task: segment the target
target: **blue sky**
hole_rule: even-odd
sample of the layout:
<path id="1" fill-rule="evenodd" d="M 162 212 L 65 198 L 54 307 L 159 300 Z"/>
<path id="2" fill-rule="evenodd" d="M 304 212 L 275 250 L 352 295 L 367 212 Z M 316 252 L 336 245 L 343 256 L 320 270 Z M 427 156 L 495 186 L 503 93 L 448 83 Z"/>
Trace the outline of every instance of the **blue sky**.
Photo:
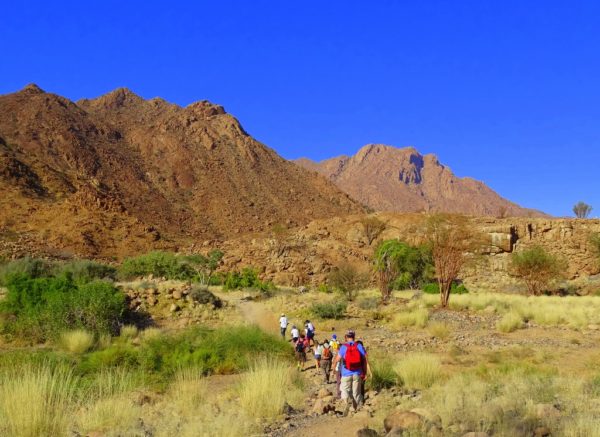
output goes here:
<path id="1" fill-rule="evenodd" d="M 415 147 L 423 153 L 434 153 L 458 175 L 481 179 L 502 195 L 525 206 L 541 209 L 555 215 L 572 215 L 572 205 L 582 199 L 596 208 L 591 215 L 600 216 L 600 183 L 597 177 L 600 157 L 600 2 L 516 1 L 477 1 L 314 1 L 80 2 L 3 2 L 0 29 L 0 93 L 14 92 L 30 82 L 72 99 L 97 96 L 122 85 L 147 98 L 158 96 L 182 105 L 204 98 L 222 105 L 240 120 L 248 132 L 287 158 L 305 156 L 318 160 L 342 154 L 352 154 L 367 142 Z"/>

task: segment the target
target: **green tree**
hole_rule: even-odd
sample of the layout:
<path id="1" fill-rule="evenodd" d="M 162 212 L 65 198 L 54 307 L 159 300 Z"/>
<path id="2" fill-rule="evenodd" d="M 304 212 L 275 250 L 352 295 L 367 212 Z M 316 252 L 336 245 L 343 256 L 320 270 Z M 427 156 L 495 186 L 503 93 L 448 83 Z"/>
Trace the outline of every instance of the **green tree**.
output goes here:
<path id="1" fill-rule="evenodd" d="M 386 240 L 379 245 L 375 251 L 373 264 L 375 272 L 377 273 L 379 286 L 382 297 L 384 303 L 388 301 L 394 285 L 398 281 L 399 277 L 405 284 L 412 287 L 418 285 L 427 274 L 430 265 L 430 257 L 428 251 L 424 248 L 419 248 L 411 246 L 404 242 L 397 240 Z"/>
<path id="2" fill-rule="evenodd" d="M 216 249 L 209 252 L 206 256 L 201 254 L 195 254 L 184 257 L 185 262 L 189 264 L 195 271 L 197 273 L 198 279 L 201 285 L 209 285 L 212 277 L 219 265 L 224 255 L 222 251 Z"/>
<path id="3" fill-rule="evenodd" d="M 534 246 L 532 248 L 518 252 L 512 253 L 509 271 L 514 277 L 521 279 L 525 284 L 530 294 L 535 295 L 539 295 L 548 289 L 552 282 L 559 279 L 563 276 L 566 269 L 566 262 L 558 257 L 548 252 L 541 246 Z"/>
<path id="4" fill-rule="evenodd" d="M 574 213 L 577 218 L 587 218 L 593 209 L 591 205 L 589 205 L 582 201 L 579 201 L 578 203 L 574 205 L 573 210 Z"/>

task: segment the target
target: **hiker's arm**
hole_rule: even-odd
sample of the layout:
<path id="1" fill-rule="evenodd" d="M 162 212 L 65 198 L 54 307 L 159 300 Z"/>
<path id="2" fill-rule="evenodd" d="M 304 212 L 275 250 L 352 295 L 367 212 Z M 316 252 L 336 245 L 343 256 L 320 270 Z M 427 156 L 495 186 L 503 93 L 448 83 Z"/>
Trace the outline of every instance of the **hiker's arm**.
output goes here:
<path id="1" fill-rule="evenodd" d="M 332 363 L 332 366 L 335 370 L 335 367 L 340 360 L 341 359 L 340 356 L 339 352 L 337 353 Z"/>

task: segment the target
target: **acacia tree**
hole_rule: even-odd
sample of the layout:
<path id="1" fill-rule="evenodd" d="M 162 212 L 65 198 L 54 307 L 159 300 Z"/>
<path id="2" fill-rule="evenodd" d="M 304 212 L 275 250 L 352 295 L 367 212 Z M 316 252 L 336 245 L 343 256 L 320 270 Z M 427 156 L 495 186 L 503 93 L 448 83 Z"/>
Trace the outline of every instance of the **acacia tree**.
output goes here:
<path id="1" fill-rule="evenodd" d="M 201 285 L 205 286 L 210 284 L 210 281 L 220 262 L 224 255 L 222 251 L 215 249 L 210 252 L 205 256 L 201 254 L 188 255 L 184 260 L 196 271 Z"/>
<path id="2" fill-rule="evenodd" d="M 463 216 L 438 213 L 429 216 L 425 223 L 425 242 L 429 247 L 435 269 L 435 275 L 440 289 L 440 300 L 442 307 L 447 307 L 449 301 L 452 283 L 456 280 L 470 253 L 476 251 L 481 242 L 481 237 L 470 225 L 467 218 Z"/>
<path id="3" fill-rule="evenodd" d="M 549 253 L 542 246 L 535 246 L 529 249 L 518 252 L 512 253 L 509 269 L 511 275 L 520 279 L 524 282 L 530 294 L 535 295 L 539 295 L 549 287 L 552 282 L 562 277 L 566 268 L 566 263 L 558 257 Z"/>
<path id="4" fill-rule="evenodd" d="M 577 218 L 587 218 L 593 209 L 591 205 L 589 205 L 582 201 L 579 201 L 575 206 L 574 204 L 573 211 L 574 213 Z"/>
<path id="5" fill-rule="evenodd" d="M 349 301 L 354 300 L 359 291 L 367 285 L 368 281 L 368 275 L 361 271 L 351 264 L 347 263 L 343 263 L 334 269 L 328 276 L 328 283 L 331 284 L 333 288 L 344 294 Z"/>
<path id="6" fill-rule="evenodd" d="M 375 239 L 377 239 L 381 233 L 386 229 L 386 223 L 377 217 L 373 216 L 369 217 L 366 217 L 360 221 L 364 229 L 365 236 L 367 239 L 369 245 L 371 245 Z"/>
<path id="7" fill-rule="evenodd" d="M 382 302 L 385 303 L 389 300 L 394 283 L 402 273 L 405 277 L 407 286 L 413 286 L 420 282 L 426 273 L 429 262 L 429 256 L 426 250 L 408 245 L 408 244 L 398 240 L 386 240 L 379 245 L 375 251 L 373 266 L 378 278 L 378 283 L 382 297 Z"/>

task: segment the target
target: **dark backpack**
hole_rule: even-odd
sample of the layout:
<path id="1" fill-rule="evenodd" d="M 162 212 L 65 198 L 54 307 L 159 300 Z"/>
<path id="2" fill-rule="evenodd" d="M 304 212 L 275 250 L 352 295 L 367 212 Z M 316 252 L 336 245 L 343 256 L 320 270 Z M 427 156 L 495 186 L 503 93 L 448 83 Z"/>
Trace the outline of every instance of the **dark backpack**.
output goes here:
<path id="1" fill-rule="evenodd" d="M 296 352 L 303 352 L 304 350 L 304 341 L 300 339 L 299 339 L 296 344 L 295 348 Z"/>
<path id="2" fill-rule="evenodd" d="M 346 369 L 352 371 L 357 371 L 362 369 L 362 357 L 360 352 L 356 343 L 349 343 L 344 346 L 346 346 L 346 351 L 344 357 L 344 361 Z"/>

